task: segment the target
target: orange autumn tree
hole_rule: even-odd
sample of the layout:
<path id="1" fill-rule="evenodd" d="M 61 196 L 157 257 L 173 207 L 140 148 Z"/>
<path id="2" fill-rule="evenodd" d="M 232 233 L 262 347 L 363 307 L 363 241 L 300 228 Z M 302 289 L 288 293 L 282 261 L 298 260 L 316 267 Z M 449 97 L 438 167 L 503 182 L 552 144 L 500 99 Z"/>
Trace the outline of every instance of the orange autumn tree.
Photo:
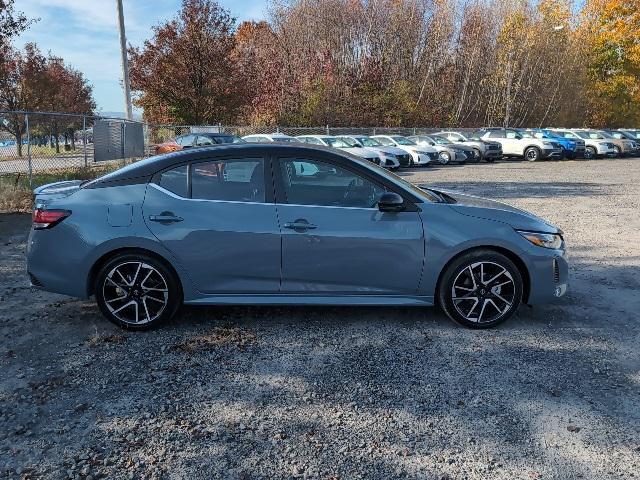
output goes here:
<path id="1" fill-rule="evenodd" d="M 588 0 L 585 6 L 581 32 L 585 53 L 585 57 L 588 61 L 589 82 L 585 97 L 589 99 L 589 120 L 592 125 L 611 126 L 637 126 L 640 122 L 640 0 Z"/>

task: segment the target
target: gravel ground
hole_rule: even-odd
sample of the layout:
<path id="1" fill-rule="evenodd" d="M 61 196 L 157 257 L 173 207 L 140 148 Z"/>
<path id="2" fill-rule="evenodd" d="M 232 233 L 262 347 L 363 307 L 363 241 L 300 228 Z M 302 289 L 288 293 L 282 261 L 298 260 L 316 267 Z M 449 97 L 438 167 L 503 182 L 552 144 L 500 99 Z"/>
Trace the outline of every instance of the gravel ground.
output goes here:
<path id="1" fill-rule="evenodd" d="M 437 309 L 383 308 L 185 308 L 175 321 L 161 330 L 138 334 L 123 332 L 102 319 L 94 304 L 29 289 L 25 274 L 24 253 L 28 216 L 0 215 L 0 478 L 179 478 L 268 479 L 291 478 L 347 479 L 611 479 L 640 477 L 640 159 L 530 163 L 512 162 L 426 169 L 405 174 L 409 179 L 499 198 L 548 218 L 565 230 L 572 268 L 570 292 L 557 306 L 522 307 L 515 319 L 492 331 L 470 331 L 452 324 Z"/>

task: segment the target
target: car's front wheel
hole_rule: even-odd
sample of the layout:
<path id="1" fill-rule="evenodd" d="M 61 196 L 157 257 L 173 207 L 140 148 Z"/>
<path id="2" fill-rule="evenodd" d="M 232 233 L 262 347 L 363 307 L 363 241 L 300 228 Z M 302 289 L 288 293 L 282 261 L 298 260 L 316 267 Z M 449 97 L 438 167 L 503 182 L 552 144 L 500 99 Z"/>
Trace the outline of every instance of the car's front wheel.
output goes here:
<path id="1" fill-rule="evenodd" d="M 584 157 L 586 159 L 592 159 L 596 157 L 597 153 L 595 148 L 591 146 L 589 146 L 585 148 Z"/>
<path id="2" fill-rule="evenodd" d="M 149 255 L 134 253 L 124 253 L 116 256 L 104 264 L 96 276 L 95 295 L 100 310 L 108 320 L 123 328 L 133 330 L 144 330 L 153 328 L 174 316 L 182 302 L 181 290 L 175 275 L 164 263 Z"/>
<path id="3" fill-rule="evenodd" d="M 439 153 L 438 157 L 438 161 L 441 165 L 445 165 L 450 163 L 451 159 L 451 155 L 447 152 L 443 151 Z"/>
<path id="4" fill-rule="evenodd" d="M 522 278 L 516 265 L 506 256 L 491 250 L 475 250 L 464 255 L 452 262 L 443 273 L 438 287 L 438 303 L 450 319 L 466 327 L 479 329 L 493 327 L 505 321 L 514 314 L 522 300 L 523 288 Z"/>

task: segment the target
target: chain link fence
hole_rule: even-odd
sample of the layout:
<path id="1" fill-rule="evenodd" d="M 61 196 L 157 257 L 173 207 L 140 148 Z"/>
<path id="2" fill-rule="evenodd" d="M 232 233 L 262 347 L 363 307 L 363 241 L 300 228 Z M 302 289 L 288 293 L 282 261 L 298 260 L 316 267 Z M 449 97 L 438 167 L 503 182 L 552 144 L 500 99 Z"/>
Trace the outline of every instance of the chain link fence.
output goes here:
<path id="1" fill-rule="evenodd" d="M 116 118 L 69 113 L 47 112 L 13 111 L 0 110 L 0 174 L 28 174 L 30 185 L 32 176 L 39 173 L 53 173 L 81 168 L 103 167 L 129 161 L 134 161 L 154 154 L 157 144 L 170 141 L 183 134 L 208 132 L 232 134 L 240 137 L 253 134 L 267 134 L 280 133 L 292 136 L 309 135 L 381 135 L 385 134 L 402 135 L 415 135 L 438 132 L 441 128 L 335 127 L 330 125 L 310 127 L 199 125 L 153 125 Z M 461 131 L 474 129 L 456 129 Z"/>
<path id="2" fill-rule="evenodd" d="M 144 125 L 139 122 L 131 122 L 127 120 L 86 115 L 51 112 L 6 111 L 0 110 L 0 174 L 23 174 L 31 176 L 38 173 L 61 171 L 82 168 L 90 168 L 128 159 L 135 160 L 144 156 Z"/>

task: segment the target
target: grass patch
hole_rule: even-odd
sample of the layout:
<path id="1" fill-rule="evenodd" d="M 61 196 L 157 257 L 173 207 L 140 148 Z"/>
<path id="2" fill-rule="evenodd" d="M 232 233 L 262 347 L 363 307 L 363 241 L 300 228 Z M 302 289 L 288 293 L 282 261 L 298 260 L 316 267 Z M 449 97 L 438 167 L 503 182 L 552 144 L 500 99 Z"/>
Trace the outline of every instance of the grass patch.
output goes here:
<path id="1" fill-rule="evenodd" d="M 29 176 L 25 173 L 16 173 L 0 175 L 0 212 L 5 213 L 26 212 L 30 212 L 32 208 L 34 200 L 32 190 L 29 185 Z M 119 163 L 114 164 L 102 165 L 100 167 L 63 169 L 42 173 L 34 173 L 32 183 L 34 188 L 50 183 L 68 180 L 90 180 L 98 177 L 115 170 L 123 166 Z"/>

